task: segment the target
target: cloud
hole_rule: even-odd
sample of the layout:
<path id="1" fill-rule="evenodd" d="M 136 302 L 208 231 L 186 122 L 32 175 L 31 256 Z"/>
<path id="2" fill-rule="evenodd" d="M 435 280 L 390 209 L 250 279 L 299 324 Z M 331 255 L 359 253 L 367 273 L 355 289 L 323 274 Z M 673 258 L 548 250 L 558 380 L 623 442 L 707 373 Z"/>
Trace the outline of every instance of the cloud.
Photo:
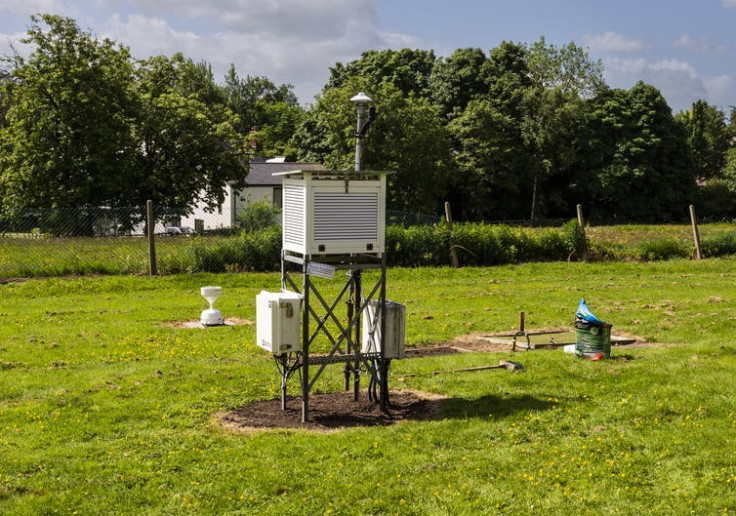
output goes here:
<path id="1" fill-rule="evenodd" d="M 105 35 L 130 47 L 134 56 L 143 58 L 158 54 L 170 55 L 178 51 L 196 61 L 205 60 L 211 64 L 217 80 L 221 80 L 232 62 L 241 77 L 248 75 L 264 75 L 277 83 L 295 84 L 295 91 L 301 103 L 310 103 L 327 80 L 330 67 L 337 62 L 346 62 L 357 58 L 367 49 L 401 48 L 419 41 L 405 34 L 379 32 L 374 0 L 226 0 L 209 4 L 196 0 L 182 0 L 176 5 L 180 15 L 210 17 L 210 31 L 179 29 L 181 18 L 137 14 L 126 17 L 115 15 L 105 24 Z M 162 15 L 170 3 L 163 0 L 149 0 L 145 9 L 150 13 L 160 10 Z M 112 0 L 100 0 L 111 4 Z"/>
<path id="2" fill-rule="evenodd" d="M 614 52 L 633 53 L 645 51 L 648 45 L 641 39 L 628 37 L 609 31 L 602 34 L 596 35 L 591 35 L 587 34 L 583 36 L 583 41 L 584 45 L 593 51 L 604 52 Z"/>
<path id="3" fill-rule="evenodd" d="M 720 54 L 727 53 L 729 46 L 715 43 L 704 37 L 694 38 L 686 34 L 682 34 L 672 45 L 676 48 L 683 48 L 697 53 Z"/>
<path id="4" fill-rule="evenodd" d="M 71 8 L 64 2 L 60 0 L 4 0 L 0 5 L 0 13 L 5 11 L 20 14 L 46 12 L 62 12 Z"/>
<path id="5" fill-rule="evenodd" d="M 639 81 L 651 84 L 658 88 L 663 95 L 674 112 L 689 109 L 694 101 L 701 99 L 725 109 L 727 106 L 736 104 L 735 83 L 734 78 L 728 75 L 712 76 L 701 76 L 693 66 L 689 63 L 677 60 L 663 60 L 654 62 L 641 59 L 603 58 L 605 70 L 605 79 L 612 87 L 628 89 Z"/>
<path id="6" fill-rule="evenodd" d="M 698 99 L 706 99 L 707 91 L 704 84 L 693 67 L 688 63 L 675 60 L 667 60 L 652 62 L 642 59 L 629 59 L 612 58 L 604 60 L 605 74 L 607 82 L 612 86 L 627 89 L 633 86 L 636 82 L 641 81 L 653 85 L 659 89 L 674 112 L 690 108 L 691 104 Z"/>
<path id="7" fill-rule="evenodd" d="M 710 77 L 704 79 L 704 83 L 706 88 L 709 103 L 719 106 L 724 109 L 727 107 L 736 105 L 734 92 L 736 88 L 736 81 L 733 76 L 725 75 Z"/>
<path id="8" fill-rule="evenodd" d="M 736 8 L 736 0 L 722 0 L 722 5 L 726 8 Z"/>

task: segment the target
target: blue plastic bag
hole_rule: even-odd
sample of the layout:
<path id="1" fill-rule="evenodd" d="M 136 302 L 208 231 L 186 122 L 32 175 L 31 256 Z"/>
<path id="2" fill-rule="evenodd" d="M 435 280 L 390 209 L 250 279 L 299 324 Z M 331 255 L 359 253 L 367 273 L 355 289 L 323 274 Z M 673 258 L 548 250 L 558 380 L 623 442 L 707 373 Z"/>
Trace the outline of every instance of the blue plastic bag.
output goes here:
<path id="1" fill-rule="evenodd" d="M 576 318 L 581 319 L 589 323 L 592 323 L 597 325 L 601 325 L 604 323 L 599 319 L 591 312 L 586 303 L 584 298 L 582 297 L 576 313 Z"/>

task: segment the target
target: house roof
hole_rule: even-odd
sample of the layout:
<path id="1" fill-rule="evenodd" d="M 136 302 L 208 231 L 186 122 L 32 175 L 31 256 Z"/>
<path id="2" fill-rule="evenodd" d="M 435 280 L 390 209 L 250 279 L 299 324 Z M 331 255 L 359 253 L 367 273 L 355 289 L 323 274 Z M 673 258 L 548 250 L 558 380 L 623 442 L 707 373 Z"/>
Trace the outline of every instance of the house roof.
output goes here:
<path id="1" fill-rule="evenodd" d="M 271 174 L 299 170 L 309 170 L 320 171 L 325 170 L 323 165 L 318 163 L 303 163 L 287 162 L 279 163 L 257 162 L 250 162 L 250 170 L 246 180 L 247 186 L 280 186 L 282 183 L 282 177 L 278 176 L 275 177 Z"/>

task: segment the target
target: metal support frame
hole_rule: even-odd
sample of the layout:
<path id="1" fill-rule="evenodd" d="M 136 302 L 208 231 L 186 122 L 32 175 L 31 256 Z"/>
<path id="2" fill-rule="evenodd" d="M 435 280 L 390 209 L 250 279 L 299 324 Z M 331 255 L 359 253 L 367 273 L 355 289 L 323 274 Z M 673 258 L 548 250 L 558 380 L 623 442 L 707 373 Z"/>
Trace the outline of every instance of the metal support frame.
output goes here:
<path id="1" fill-rule="evenodd" d="M 386 257 L 384 252 L 379 255 L 341 256 L 324 257 L 335 270 L 346 270 L 347 278 L 338 294 L 329 301 L 321 292 L 310 270 L 311 257 L 291 254 L 282 250 L 281 277 L 282 289 L 302 293 L 302 339 L 300 352 L 274 356 L 281 375 L 281 406 L 284 411 L 286 407 L 286 389 L 288 381 L 295 372 L 299 372 L 302 404 L 302 423 L 309 420 L 309 393 L 328 364 L 344 363 L 345 390 L 350 390 L 350 376 L 353 378 L 353 399 L 359 401 L 361 372 L 366 371 L 370 375 L 369 398 L 379 402 L 381 410 L 386 411 L 389 396 L 388 379 L 389 360 L 385 358 L 385 347 L 380 345 L 380 352 L 362 352 L 361 318 L 369 303 L 377 302 L 380 308 L 374 315 L 379 319 L 370 323 L 380 325 L 381 335 L 386 335 Z M 313 355 L 310 348 L 318 336 L 326 337 L 331 350 L 326 354 Z M 380 274 L 374 285 L 365 290 L 363 271 L 380 269 Z M 346 319 L 341 319 L 337 313 L 341 301 L 345 301 L 347 306 Z M 295 277 L 294 273 L 302 275 L 301 287 Z M 319 366 L 315 371 L 312 366 Z M 375 393 L 377 387 L 380 394 Z"/>

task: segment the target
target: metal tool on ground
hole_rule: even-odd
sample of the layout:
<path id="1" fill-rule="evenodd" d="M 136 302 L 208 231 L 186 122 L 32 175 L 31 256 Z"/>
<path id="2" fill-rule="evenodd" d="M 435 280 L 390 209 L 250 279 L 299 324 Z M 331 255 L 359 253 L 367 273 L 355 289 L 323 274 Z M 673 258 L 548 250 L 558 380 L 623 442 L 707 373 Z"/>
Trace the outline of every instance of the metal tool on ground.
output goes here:
<path id="1" fill-rule="evenodd" d="M 512 361 L 501 360 L 498 364 L 490 365 L 478 366 L 466 368 L 433 371 L 427 374 L 433 375 L 480 371 L 498 369 L 505 369 L 511 371 L 525 372 L 524 366 L 520 363 Z M 402 377 L 411 377 L 422 376 L 421 374 L 407 374 Z"/>

